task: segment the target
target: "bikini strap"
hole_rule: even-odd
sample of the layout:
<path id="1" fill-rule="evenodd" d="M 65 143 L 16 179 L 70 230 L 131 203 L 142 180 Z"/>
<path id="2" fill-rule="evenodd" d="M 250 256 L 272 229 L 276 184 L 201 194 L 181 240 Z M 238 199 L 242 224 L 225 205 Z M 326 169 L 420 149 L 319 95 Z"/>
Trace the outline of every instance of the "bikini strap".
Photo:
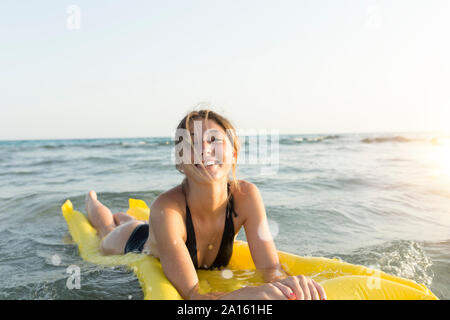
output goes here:
<path id="1" fill-rule="evenodd" d="M 195 268 L 197 269 L 198 267 L 197 249 L 194 229 L 192 219 L 189 208 L 186 200 L 186 224 L 187 238 L 185 243 L 187 247 Z"/>
<path id="2" fill-rule="evenodd" d="M 234 199 L 232 193 L 230 196 L 229 203 L 229 207 L 227 203 L 227 218 L 230 216 L 229 212 L 231 212 L 234 217 L 236 217 L 238 216 L 234 209 Z M 230 194 L 230 184 L 231 183 L 227 182 L 227 195 Z"/>

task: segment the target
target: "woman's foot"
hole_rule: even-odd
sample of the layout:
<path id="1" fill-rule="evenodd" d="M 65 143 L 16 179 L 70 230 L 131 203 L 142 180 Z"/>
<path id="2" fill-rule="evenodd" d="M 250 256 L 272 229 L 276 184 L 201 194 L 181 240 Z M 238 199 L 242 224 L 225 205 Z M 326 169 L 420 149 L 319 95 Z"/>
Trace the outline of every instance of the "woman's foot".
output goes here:
<path id="1" fill-rule="evenodd" d="M 87 194 L 85 198 L 85 205 L 88 218 L 89 222 L 92 224 L 99 234 L 101 238 L 105 237 L 106 235 L 116 227 L 111 211 L 99 201 L 97 199 L 97 195 L 95 191 L 91 190 Z"/>
<path id="2" fill-rule="evenodd" d="M 91 190 L 86 194 L 85 201 L 85 209 L 88 214 L 91 207 L 91 210 L 94 203 L 94 202 L 98 202 L 97 197 L 97 195 L 95 191 Z"/>

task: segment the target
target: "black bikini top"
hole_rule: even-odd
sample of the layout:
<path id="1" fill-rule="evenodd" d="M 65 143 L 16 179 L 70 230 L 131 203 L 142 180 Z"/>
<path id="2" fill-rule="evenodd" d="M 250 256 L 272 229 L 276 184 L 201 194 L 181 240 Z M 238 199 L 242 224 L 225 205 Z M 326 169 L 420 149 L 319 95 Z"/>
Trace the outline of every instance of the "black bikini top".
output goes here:
<path id="1" fill-rule="evenodd" d="M 227 203 L 225 219 L 225 224 L 222 238 L 219 250 L 215 260 L 209 268 L 198 267 L 197 248 L 194 228 L 190 211 L 186 200 L 186 224 L 187 238 L 185 243 L 187 247 L 194 265 L 195 269 L 213 269 L 222 267 L 228 265 L 232 255 L 234 239 L 235 235 L 233 221 L 233 214 L 235 218 L 237 215 L 234 210 L 233 197 L 232 195 Z M 230 194 L 230 186 L 228 182 L 227 187 L 227 193 Z"/>

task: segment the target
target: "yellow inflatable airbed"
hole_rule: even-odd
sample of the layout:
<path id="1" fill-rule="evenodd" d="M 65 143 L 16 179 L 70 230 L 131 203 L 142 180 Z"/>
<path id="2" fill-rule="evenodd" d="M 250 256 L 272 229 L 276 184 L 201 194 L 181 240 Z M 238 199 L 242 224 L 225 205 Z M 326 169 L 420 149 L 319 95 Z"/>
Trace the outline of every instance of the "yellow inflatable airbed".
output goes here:
<path id="1" fill-rule="evenodd" d="M 407 300 L 438 299 L 425 285 L 418 284 L 413 281 L 389 275 L 383 272 L 362 266 L 349 264 L 336 259 L 332 259 L 317 257 L 303 257 L 278 251 L 280 262 L 284 270 L 291 275 L 298 275 L 302 274 L 315 280 L 323 286 L 329 300 L 337 299 L 354 300 Z M 72 203 L 68 199 L 61 208 L 73 240 L 77 243 L 81 257 L 86 261 L 96 264 L 108 266 L 125 265 L 132 269 L 140 282 L 144 295 L 144 299 L 150 300 L 172 299 L 183 299 L 164 274 L 159 260 L 149 255 L 130 253 L 124 255 L 102 256 L 99 250 L 100 240 L 95 229 L 91 225 L 84 214 L 73 209 Z M 258 285 L 263 283 L 255 268 L 247 243 L 243 241 L 235 241 L 234 245 L 233 254 L 228 267 L 221 270 L 198 270 L 200 291 L 204 293 L 213 291 L 228 292 L 250 285 Z M 130 199 L 127 213 L 140 220 L 148 220 L 150 211 L 144 200 Z"/>

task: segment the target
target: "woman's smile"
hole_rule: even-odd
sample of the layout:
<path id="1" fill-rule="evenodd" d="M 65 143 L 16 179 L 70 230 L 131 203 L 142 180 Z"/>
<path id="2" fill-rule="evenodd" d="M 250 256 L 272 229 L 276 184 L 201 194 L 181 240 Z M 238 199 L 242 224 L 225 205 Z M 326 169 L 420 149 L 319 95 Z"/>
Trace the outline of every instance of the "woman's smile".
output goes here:
<path id="1" fill-rule="evenodd" d="M 203 162 L 203 166 L 207 169 L 209 170 L 211 169 L 215 169 L 219 166 L 221 166 L 220 161 L 213 159 L 208 159 L 210 160 L 206 160 Z M 203 167 L 199 164 L 196 164 L 194 165 L 198 168 L 199 168 Z"/>

